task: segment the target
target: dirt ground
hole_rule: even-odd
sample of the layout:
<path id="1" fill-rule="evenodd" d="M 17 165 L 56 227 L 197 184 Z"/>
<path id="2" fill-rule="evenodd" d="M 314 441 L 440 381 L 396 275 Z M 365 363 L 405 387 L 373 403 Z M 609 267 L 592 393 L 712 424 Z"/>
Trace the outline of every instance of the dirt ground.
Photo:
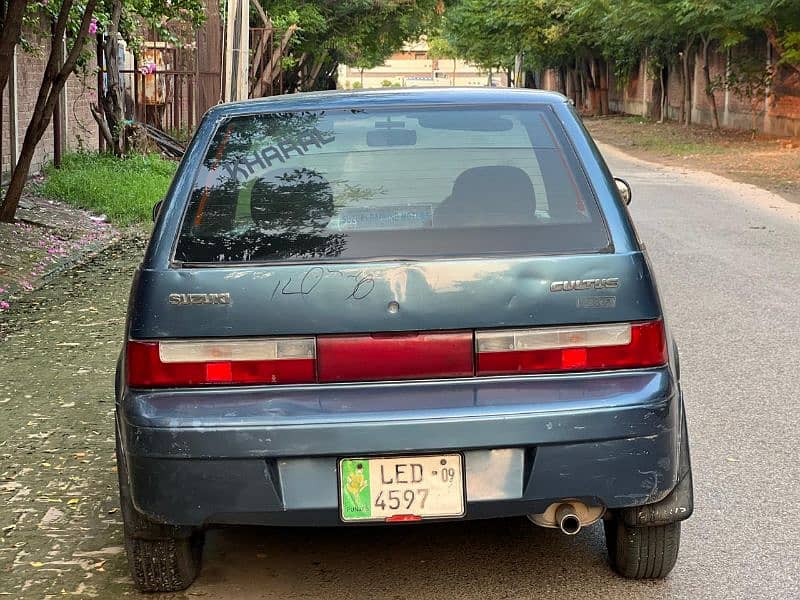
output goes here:
<path id="1" fill-rule="evenodd" d="M 128 288 L 144 246 L 142 237 L 126 239 L 95 260 L 61 275 L 33 294 L 19 299 L 11 311 L 0 315 L 0 533 L 0 597 L 23 599 L 112 597 L 132 593 L 122 545 L 117 493 L 113 421 L 113 375 L 122 339 Z"/>
<path id="2" fill-rule="evenodd" d="M 79 263 L 83 262 L 118 241 L 121 232 L 106 221 L 104 216 L 100 216 L 37 196 L 34 192 L 27 191 L 20 203 L 14 223 L 0 223 L 0 313 L 13 308 L 19 298 L 36 288 L 55 275 Z"/>
<path id="3" fill-rule="evenodd" d="M 674 122 L 658 123 L 631 116 L 614 115 L 607 117 L 585 117 L 584 122 L 596 140 L 613 145 L 630 154 L 647 160 L 675 166 L 682 166 L 714 173 L 739 181 L 756 185 L 779 194 L 790 201 L 800 203 L 800 139 L 780 138 L 765 136 L 753 136 L 750 131 L 724 130 L 715 131 L 707 127 L 693 125 L 688 129 Z"/>

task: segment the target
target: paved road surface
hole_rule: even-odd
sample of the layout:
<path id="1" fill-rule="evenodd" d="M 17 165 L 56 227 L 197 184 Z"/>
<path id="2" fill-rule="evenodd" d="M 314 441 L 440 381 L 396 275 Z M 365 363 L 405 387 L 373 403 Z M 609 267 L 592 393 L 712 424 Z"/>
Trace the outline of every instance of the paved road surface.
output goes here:
<path id="1" fill-rule="evenodd" d="M 237 529 L 209 533 L 202 576 L 184 597 L 255 599 L 339 598 L 529 598 L 562 600 L 568 598 L 718 598 L 723 599 L 800 598 L 800 474 L 798 422 L 800 386 L 800 208 L 765 192 L 708 175 L 649 165 L 605 149 L 614 173 L 627 177 L 634 189 L 633 215 L 651 254 L 674 331 L 680 344 L 695 475 L 697 514 L 684 525 L 681 557 L 672 575 L 664 582 L 636 583 L 615 578 L 606 565 L 602 529 L 595 525 L 574 538 L 535 528 L 522 519 L 406 528 L 329 530 Z M 55 596 L 135 597 L 124 569 L 115 499 L 110 386 L 130 272 L 138 249 L 108 257 L 37 294 L 21 313 L 0 324 L 0 355 L 0 526 L 7 528 L 0 540 L 0 594 L 23 598 Z"/>

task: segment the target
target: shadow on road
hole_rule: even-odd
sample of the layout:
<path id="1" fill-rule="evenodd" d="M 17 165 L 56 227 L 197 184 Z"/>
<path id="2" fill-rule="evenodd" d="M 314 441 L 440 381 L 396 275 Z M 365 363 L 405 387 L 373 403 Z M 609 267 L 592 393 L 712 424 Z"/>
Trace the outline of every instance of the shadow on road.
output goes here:
<path id="1" fill-rule="evenodd" d="M 231 528 L 209 531 L 201 576 L 190 591 L 208 598 L 322 598 L 328 600 L 345 598 L 536 598 L 607 597 L 610 590 L 626 586 L 656 588 L 667 584 L 626 583 L 613 575 L 606 563 L 602 526 L 598 523 L 574 537 L 567 537 L 556 531 L 536 528 L 524 518 L 385 528 L 355 527 L 319 529 L 265 528 Z"/>

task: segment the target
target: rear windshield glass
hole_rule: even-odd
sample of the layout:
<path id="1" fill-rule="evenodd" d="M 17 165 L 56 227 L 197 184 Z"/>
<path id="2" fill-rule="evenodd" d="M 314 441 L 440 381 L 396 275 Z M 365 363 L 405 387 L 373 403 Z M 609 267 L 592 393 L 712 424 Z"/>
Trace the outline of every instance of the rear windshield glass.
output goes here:
<path id="1" fill-rule="evenodd" d="M 176 247 L 175 261 L 191 263 L 216 263 L 262 261 L 305 261 L 605 251 L 610 246 L 607 231 L 587 182 L 551 110 L 546 108 L 490 109 L 361 110 L 263 114 L 234 118 L 221 124 L 200 167 Z"/>

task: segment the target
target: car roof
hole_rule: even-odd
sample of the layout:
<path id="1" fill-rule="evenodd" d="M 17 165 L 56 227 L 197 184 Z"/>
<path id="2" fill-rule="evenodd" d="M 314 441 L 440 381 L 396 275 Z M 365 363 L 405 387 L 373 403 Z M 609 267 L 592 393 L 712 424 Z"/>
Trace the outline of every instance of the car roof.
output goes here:
<path id="1" fill-rule="evenodd" d="M 216 118 L 265 112 L 295 111 L 304 110 L 325 110 L 374 107 L 430 106 L 445 105 L 538 104 L 559 104 L 567 102 L 567 98 L 557 92 L 519 88 L 435 87 L 433 88 L 399 88 L 350 91 L 342 90 L 288 94 L 221 104 L 210 109 L 207 113 L 209 117 Z"/>

